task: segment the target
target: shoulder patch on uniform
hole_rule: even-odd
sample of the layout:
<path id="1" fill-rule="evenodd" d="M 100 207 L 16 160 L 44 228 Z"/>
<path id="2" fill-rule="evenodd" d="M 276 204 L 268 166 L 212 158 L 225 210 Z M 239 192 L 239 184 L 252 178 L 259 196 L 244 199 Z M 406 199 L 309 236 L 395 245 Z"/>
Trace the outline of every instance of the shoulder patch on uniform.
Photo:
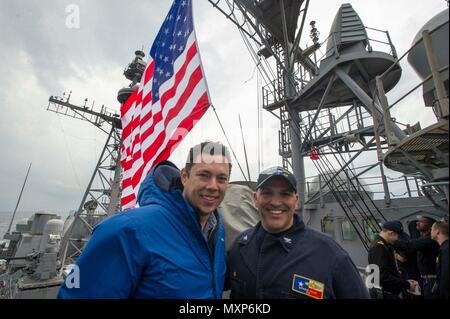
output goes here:
<path id="1" fill-rule="evenodd" d="M 293 279 L 292 286 L 292 290 L 296 292 L 307 296 L 316 299 L 323 299 L 325 286 L 323 283 L 317 281 L 300 275 L 294 274 Z"/>
<path id="2" fill-rule="evenodd" d="M 379 244 L 380 244 L 384 246 L 385 245 L 383 241 L 382 242 L 381 240 L 376 243 Z"/>

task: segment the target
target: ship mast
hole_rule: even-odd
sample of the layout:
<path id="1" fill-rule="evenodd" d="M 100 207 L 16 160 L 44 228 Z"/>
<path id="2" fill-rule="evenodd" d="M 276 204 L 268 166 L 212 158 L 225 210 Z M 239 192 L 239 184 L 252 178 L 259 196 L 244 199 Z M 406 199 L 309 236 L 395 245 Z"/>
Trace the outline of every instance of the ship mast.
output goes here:
<path id="1" fill-rule="evenodd" d="M 121 124 L 120 115 L 113 111 L 107 109 L 103 104 L 99 112 L 94 109 L 94 103 L 91 107 L 87 106 L 88 99 L 83 106 L 78 106 L 70 103 L 71 91 L 67 98 L 50 96 L 47 110 L 91 123 L 105 133 L 107 137 L 99 159 L 85 191 L 80 204 L 76 213 L 79 214 L 86 210 L 92 214 L 94 210 L 98 207 L 102 214 L 110 215 L 121 210 L 120 201 L 120 184 L 121 176 L 120 155 L 121 133 Z M 114 177 L 108 179 L 108 172 L 114 172 Z M 109 129 L 104 130 L 104 125 L 108 125 Z"/>
<path id="2" fill-rule="evenodd" d="M 387 164 L 383 151 L 391 149 L 395 145 L 403 145 L 420 127 L 407 125 L 406 130 L 399 127 L 399 123 L 391 116 L 383 94 L 391 90 L 399 81 L 401 73 L 396 50 L 387 31 L 370 28 L 365 25 L 350 4 L 343 4 L 336 15 L 328 37 L 323 42 L 319 42 L 319 34 L 314 21 L 310 22 L 310 37 L 313 43 L 308 47 L 300 48 L 309 4 L 309 0 L 209 0 L 209 2 L 237 26 L 264 82 L 262 89 L 262 107 L 280 120 L 279 151 L 284 167 L 292 170 L 296 176 L 299 196 L 298 213 L 306 223 L 317 222 L 318 207 L 324 208 L 324 195 L 330 193 L 364 245 L 367 250 L 371 239 L 371 234 L 379 231 L 379 222 L 386 220 L 385 211 L 396 211 L 391 196 L 401 196 L 392 193 L 383 165 Z M 379 170 L 384 199 L 376 204 L 372 193 L 365 188 L 360 179 L 362 175 L 373 170 Z M 418 180 L 426 187 L 440 191 L 448 180 L 424 184 L 431 180 L 427 175 L 417 174 L 413 176 L 403 176 L 410 196 L 409 182 L 411 178 L 416 182 L 418 196 L 421 196 Z M 305 156 L 311 158 L 318 173 L 318 181 L 310 180 L 316 190 L 311 191 L 309 181 L 305 176 Z M 377 163 L 355 168 L 356 159 L 364 160 L 363 155 L 367 152 L 377 152 Z M 377 78 L 383 72 L 385 77 L 381 86 Z M 326 50 L 325 54 L 320 50 L 322 46 Z M 416 160 L 414 168 L 420 167 Z"/>
<path id="3" fill-rule="evenodd" d="M 79 256 L 90 237 L 94 226 L 104 218 L 121 210 L 121 191 L 122 169 L 120 161 L 120 151 L 122 140 L 122 131 L 120 115 L 104 106 L 97 112 L 94 105 L 88 106 L 86 98 L 84 105 L 80 106 L 70 103 L 71 93 L 67 96 L 60 97 L 50 96 L 47 110 L 91 123 L 107 135 L 103 148 L 75 215 L 70 227 L 65 233 L 61 243 L 60 257 L 63 265 L 71 263 Z M 122 105 L 137 87 L 146 65 L 143 59 L 146 55 L 138 49 L 133 60 L 127 67 L 124 72 L 125 77 L 131 81 L 129 86 L 119 90 L 117 98 Z M 110 127 L 105 129 L 105 125 Z"/>
<path id="4" fill-rule="evenodd" d="M 103 148 L 77 210 L 74 215 L 74 219 L 69 228 L 65 233 L 62 239 L 60 255 L 63 265 L 67 262 L 71 262 L 78 257 L 90 237 L 94 226 L 104 218 L 121 210 L 120 196 L 121 196 L 121 174 L 120 156 L 121 134 L 121 122 L 119 114 L 113 111 L 108 109 L 103 105 L 99 111 L 95 110 L 95 105 L 87 106 L 88 99 L 85 99 L 84 105 L 80 106 L 71 103 L 70 100 L 72 91 L 66 96 L 60 97 L 50 96 L 47 110 L 77 119 L 88 122 L 95 126 L 107 135 Z M 110 128 L 103 128 L 108 125 Z"/>
<path id="5" fill-rule="evenodd" d="M 300 126 L 302 119 L 299 111 L 292 109 L 290 103 L 297 95 L 301 82 L 305 78 L 310 78 L 317 70 L 316 64 L 310 57 L 319 46 L 315 43 L 313 47 L 302 49 L 300 43 L 309 4 L 309 0 L 252 1 L 246 0 L 228 0 L 218 1 L 208 0 L 212 5 L 220 11 L 239 28 L 248 48 L 252 48 L 253 57 L 259 68 L 265 84 L 263 91 L 263 108 L 270 112 L 280 120 L 279 144 L 279 154 L 284 168 L 292 170 L 297 179 L 299 203 L 297 212 L 301 217 L 305 201 L 305 174 L 304 159 L 301 153 L 304 144 Z M 300 72 L 301 76 L 300 82 L 297 76 Z M 262 57 L 264 61 L 256 61 Z"/>

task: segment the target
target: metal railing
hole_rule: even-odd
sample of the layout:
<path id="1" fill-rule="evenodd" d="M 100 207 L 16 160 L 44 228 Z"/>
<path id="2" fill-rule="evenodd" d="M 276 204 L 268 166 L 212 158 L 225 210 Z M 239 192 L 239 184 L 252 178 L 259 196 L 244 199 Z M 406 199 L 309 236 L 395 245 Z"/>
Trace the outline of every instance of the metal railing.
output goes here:
<path id="1" fill-rule="evenodd" d="M 377 49 L 379 51 L 385 52 L 391 55 L 395 58 L 397 58 L 397 52 L 388 31 L 381 30 L 365 26 L 364 28 L 368 36 L 368 42 L 366 47 L 369 52 L 372 52 L 374 49 L 373 43 L 378 44 Z M 325 40 L 320 43 L 320 47 L 321 47 L 330 40 L 332 41 L 332 45 L 328 50 L 315 60 L 316 65 L 319 65 L 321 61 L 333 55 L 335 58 L 339 58 L 339 50 L 336 38 L 336 34 L 339 32 L 332 32 Z M 388 50 L 384 50 L 387 46 Z M 381 38 L 385 37 L 385 39 Z"/>
<path id="2" fill-rule="evenodd" d="M 390 104 L 383 107 L 383 116 L 385 117 L 389 116 L 389 111 L 401 101 L 410 95 L 425 83 L 431 79 L 433 79 L 438 97 L 437 103 L 434 108 L 434 111 L 438 119 L 447 116 L 447 118 L 449 113 L 448 98 L 445 93 L 445 87 L 443 90 L 443 82 L 440 77 L 440 73 L 450 68 L 448 64 L 439 69 L 438 70 L 437 65 L 433 65 L 430 67 L 431 71 L 429 75 L 406 93 Z M 387 100 L 384 90 L 383 81 L 388 74 L 414 49 L 423 42 L 419 41 L 408 50 L 394 63 L 383 73 L 376 78 L 377 86 L 375 94 L 381 100 Z M 428 30 L 424 30 L 422 34 L 426 54 L 428 58 L 428 62 L 436 62 L 436 55 L 432 46 L 430 34 Z"/>
<path id="3" fill-rule="evenodd" d="M 386 180 L 387 190 L 390 196 L 396 198 L 408 198 L 424 196 L 422 189 L 426 182 L 419 176 L 409 176 L 405 175 L 401 176 L 394 176 L 384 175 L 384 179 L 380 172 L 380 175 L 362 176 L 379 165 L 377 164 L 357 167 L 353 169 L 354 174 L 352 178 L 342 178 L 338 176 L 338 189 L 335 191 L 343 191 L 347 192 L 346 186 L 353 180 L 358 179 L 360 185 L 366 189 L 367 192 L 374 195 L 374 197 L 378 194 L 385 194 L 384 183 L 383 179 Z M 319 200 L 322 206 L 325 196 L 332 194 L 321 175 L 306 177 L 306 188 L 308 195 L 308 199 L 306 200 L 306 204 Z M 399 189 L 400 191 L 407 190 L 402 193 L 398 193 Z M 358 172 L 365 172 L 359 176 Z M 381 195 L 379 199 L 383 198 Z"/>
<path id="4" fill-rule="evenodd" d="M 443 81 L 441 77 L 441 73 L 449 68 L 448 64 L 438 68 L 437 56 L 432 43 L 432 39 L 429 31 L 425 29 L 422 33 L 422 39 L 418 41 L 382 74 L 376 77 L 376 82 L 375 97 L 379 99 L 381 106 L 382 121 L 384 122 L 386 140 L 390 149 L 394 152 L 398 152 L 404 155 L 406 161 L 412 166 L 429 181 L 433 181 L 433 174 L 430 168 L 417 160 L 400 146 L 398 148 L 399 141 L 394 137 L 389 123 L 391 118 L 390 112 L 393 107 L 410 95 L 420 87 L 432 79 L 434 86 L 434 90 L 436 97 L 432 104 L 433 111 L 438 121 L 444 120 L 448 121 L 449 111 L 449 102 Z M 383 81 L 389 74 L 408 54 L 420 44 L 423 44 L 428 65 L 431 73 L 418 84 L 414 85 L 413 88 L 408 90 L 406 94 L 401 95 L 397 100 L 389 105 L 388 99 L 386 95 Z M 431 197 L 427 195 L 429 190 L 433 188 L 439 192 L 447 194 L 448 199 L 448 180 L 443 184 L 434 184 L 429 187 L 423 188 L 421 193 L 425 193 L 430 200 L 435 204 Z M 442 151 L 431 145 L 430 152 L 435 152 L 437 157 L 444 156 L 444 163 L 446 155 L 448 164 L 448 154 L 442 154 Z M 380 148 L 378 153 L 382 154 Z"/>

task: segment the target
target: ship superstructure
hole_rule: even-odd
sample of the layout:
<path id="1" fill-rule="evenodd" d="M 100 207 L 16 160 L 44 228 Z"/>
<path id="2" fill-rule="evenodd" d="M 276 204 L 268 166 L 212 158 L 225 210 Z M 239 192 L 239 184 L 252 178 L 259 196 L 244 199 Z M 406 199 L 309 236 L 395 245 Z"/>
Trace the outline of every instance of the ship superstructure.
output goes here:
<path id="1" fill-rule="evenodd" d="M 416 34 L 409 51 L 398 54 L 388 32 L 366 26 L 351 4 L 343 4 L 336 14 L 328 37 L 321 41 L 314 21 L 308 22 L 309 0 L 208 0 L 238 27 L 264 80 L 262 91 L 262 108 L 280 120 L 279 151 L 284 166 L 295 173 L 299 187 L 299 207 L 297 212 L 309 226 L 329 234 L 348 251 L 356 264 L 363 270 L 367 263 L 367 247 L 384 220 L 400 219 L 412 237 L 416 236 L 415 223 L 418 215 L 427 215 L 436 219 L 448 218 L 448 196 L 448 9 L 434 17 Z M 9 245 L 3 252 L 5 273 L 0 276 L 0 295 L 5 298 L 52 298 L 89 239 L 94 226 L 104 218 L 120 210 L 120 154 L 121 130 L 120 117 L 103 106 L 99 112 L 92 107 L 71 104 L 70 95 L 61 97 L 50 96 L 48 110 L 90 122 L 107 133 L 105 145 L 77 211 L 64 223 L 53 213 L 39 212 L 7 234 Z M 225 223 L 234 234 L 258 220 L 248 199 L 243 206 L 235 203 L 243 198 L 251 199 L 252 183 L 232 184 L 223 206 Z M 391 116 L 392 108 L 404 107 L 401 102 L 416 90 L 423 90 L 423 112 L 434 111 L 436 122 L 424 129 L 417 124 L 404 125 Z M 144 53 L 136 50 L 135 57 L 123 73 L 131 84 L 118 92 L 118 100 L 122 105 L 136 88 L 145 68 Z M 423 81 L 410 85 L 410 90 L 395 101 L 389 101 L 387 95 L 401 80 L 402 71 L 401 64 L 407 59 Z M 311 158 L 318 173 L 308 177 L 305 171 L 305 162 Z M 308 34 L 313 43 L 308 47 L 300 47 L 301 41 Z M 395 178 L 389 172 L 398 172 Z"/>

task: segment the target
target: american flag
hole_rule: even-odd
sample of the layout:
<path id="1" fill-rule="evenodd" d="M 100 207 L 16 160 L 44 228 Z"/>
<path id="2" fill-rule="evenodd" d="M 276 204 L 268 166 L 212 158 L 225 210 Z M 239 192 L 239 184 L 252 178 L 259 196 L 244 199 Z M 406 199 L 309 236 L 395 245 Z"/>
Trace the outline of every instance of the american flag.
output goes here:
<path id="1" fill-rule="evenodd" d="M 122 131 L 121 163 L 123 168 L 122 189 L 122 206 L 124 210 L 135 206 L 140 184 L 152 168 L 161 161 L 166 160 L 181 141 L 203 115 L 211 104 L 206 81 L 203 72 L 193 24 L 192 7 L 191 0 L 175 0 L 155 40 L 151 49 L 146 69 L 143 74 L 139 87 L 121 107 Z"/>

